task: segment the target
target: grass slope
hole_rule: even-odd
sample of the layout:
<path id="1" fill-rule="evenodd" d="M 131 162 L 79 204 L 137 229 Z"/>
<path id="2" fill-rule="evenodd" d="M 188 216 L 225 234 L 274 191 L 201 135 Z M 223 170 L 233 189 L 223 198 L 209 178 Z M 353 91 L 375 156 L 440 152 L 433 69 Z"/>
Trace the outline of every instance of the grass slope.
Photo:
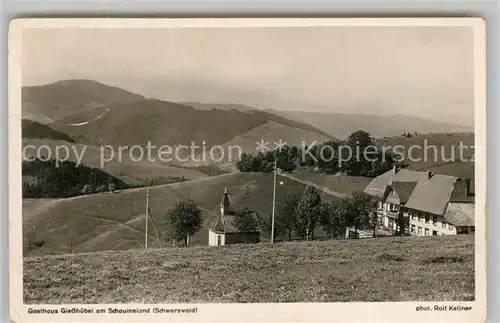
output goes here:
<path id="1" fill-rule="evenodd" d="M 314 112 L 286 111 L 268 110 L 277 115 L 294 120 L 307 123 L 326 132 L 335 138 L 344 139 L 353 132 L 360 129 L 368 132 L 373 136 L 379 137 L 394 136 L 409 132 L 430 133 L 459 132 L 473 132 L 473 126 L 466 126 L 449 123 L 430 120 L 414 116 L 396 115 L 381 115 L 348 114 L 329 112 L 324 113 Z"/>
<path id="2" fill-rule="evenodd" d="M 63 80 L 48 84 L 36 86 L 28 86 L 22 88 L 22 99 L 23 117 L 45 123 L 61 118 L 68 115 L 89 109 L 102 106 L 141 100 L 142 96 L 127 91 L 116 87 L 110 86 L 91 80 L 85 80 Z"/>
<path id="3" fill-rule="evenodd" d="M 221 167 L 236 170 L 235 163 L 239 159 L 238 150 L 230 147 L 239 147 L 242 153 L 247 153 L 256 154 L 256 143 L 263 139 L 269 143 L 268 148 L 275 149 L 275 142 L 281 140 L 291 146 L 302 147 L 302 143 L 309 145 L 315 141 L 322 142 L 332 139 L 330 137 L 314 132 L 282 124 L 274 121 L 270 121 L 255 127 L 248 131 L 237 135 L 227 142 L 222 145 L 225 158 L 220 161 Z M 190 160 L 180 165 L 187 166 L 198 165 L 204 163 Z M 197 160 L 202 161 L 201 156 L 196 156 Z M 221 156 L 217 154 L 215 159 L 218 160 Z M 213 163 L 213 161 L 209 160 L 205 164 Z M 215 149 L 215 154 L 219 151 Z"/>
<path id="4" fill-rule="evenodd" d="M 353 193 L 357 191 L 363 191 L 368 185 L 372 180 L 372 178 L 364 177 L 342 175 L 344 174 L 334 175 L 322 173 L 309 172 L 302 170 L 296 170 L 290 175 L 300 180 L 307 182 L 311 182 L 315 184 L 333 191 L 348 195 L 350 196 Z"/>
<path id="5" fill-rule="evenodd" d="M 69 142 L 75 142 L 75 140 L 69 136 L 62 132 L 53 129 L 49 126 L 38 122 L 26 119 L 22 119 L 22 138 L 44 139 L 48 139 L 61 140 Z"/>
<path id="6" fill-rule="evenodd" d="M 409 152 L 410 147 L 421 147 L 421 149 L 413 149 L 411 152 L 413 161 L 408 159 L 409 168 L 414 170 L 425 171 L 429 170 L 439 174 L 461 177 L 474 177 L 474 161 L 469 161 L 474 155 L 474 133 L 438 133 L 436 134 L 425 134 L 409 137 L 403 137 L 399 136 L 377 140 L 379 145 L 390 146 L 402 145 L 405 152 Z M 463 148 L 463 156 L 465 161 L 460 161 L 460 144 L 468 148 Z M 454 161 L 447 161 L 453 157 Z"/>
<path id="7" fill-rule="evenodd" d="M 70 246 L 70 239 L 73 238 L 73 252 L 88 252 L 108 250 L 124 250 L 141 247 L 144 241 L 145 211 L 145 188 L 127 190 L 114 194 L 97 194 L 53 201 L 36 215 L 31 210 L 29 217 L 23 217 L 23 235 L 34 234 L 37 239 L 46 241 L 43 247 L 26 251 L 25 256 L 68 253 Z M 220 202 L 225 188 L 227 186 L 232 206 L 237 209 L 247 206 L 265 216 L 270 215 L 272 210 L 272 174 L 254 173 L 231 173 L 223 175 L 167 185 L 150 187 L 150 209 L 158 225 L 163 245 L 171 245 L 171 241 L 165 242 L 164 229 L 164 214 L 180 199 L 191 198 L 202 208 L 204 219 L 203 229 L 191 238 L 192 245 L 206 245 L 208 241 L 208 228 L 218 218 Z M 283 185 L 276 190 L 278 203 L 287 192 L 303 193 L 305 185 L 282 177 Z M 158 247 L 153 229 L 149 231 L 151 246 Z M 267 239 L 266 234 L 262 233 L 262 239 Z M 333 197 L 323 194 L 324 199 Z"/>
<path id="8" fill-rule="evenodd" d="M 24 301 L 29 304 L 94 303 L 131 303 L 268 302 L 354 302 L 407 301 L 474 301 L 474 236 L 453 236 L 419 237 L 392 237 L 388 238 L 273 244 L 238 245 L 219 247 L 167 248 L 158 250 L 98 253 L 28 258 L 24 258 Z"/>

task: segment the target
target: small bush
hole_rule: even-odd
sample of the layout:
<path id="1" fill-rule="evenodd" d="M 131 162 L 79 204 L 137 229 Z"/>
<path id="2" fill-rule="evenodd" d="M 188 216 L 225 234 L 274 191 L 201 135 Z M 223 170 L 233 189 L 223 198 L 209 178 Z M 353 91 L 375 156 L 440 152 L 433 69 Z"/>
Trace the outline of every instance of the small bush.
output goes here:
<path id="1" fill-rule="evenodd" d="M 440 264 L 457 263 L 461 263 L 465 262 L 465 260 L 463 256 L 434 256 L 436 257 L 431 257 L 422 261 L 424 265 L 425 264 Z"/>
<path id="2" fill-rule="evenodd" d="M 398 255 L 388 254 L 385 253 L 378 256 L 378 260 L 383 261 L 390 261 L 401 262 L 406 260 L 402 257 Z"/>

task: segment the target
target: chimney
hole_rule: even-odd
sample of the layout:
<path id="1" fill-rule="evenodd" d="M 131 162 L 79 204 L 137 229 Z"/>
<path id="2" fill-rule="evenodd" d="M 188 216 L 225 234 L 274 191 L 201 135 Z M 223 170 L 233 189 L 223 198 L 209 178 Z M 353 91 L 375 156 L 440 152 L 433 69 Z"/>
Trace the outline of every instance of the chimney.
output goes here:
<path id="1" fill-rule="evenodd" d="M 472 195 L 471 192 L 471 179 L 469 178 L 465 178 L 465 190 L 466 196 L 468 196 Z"/>
<path id="2" fill-rule="evenodd" d="M 429 179 L 434 175 L 432 171 L 430 171 L 426 172 L 428 173 L 428 179 Z"/>

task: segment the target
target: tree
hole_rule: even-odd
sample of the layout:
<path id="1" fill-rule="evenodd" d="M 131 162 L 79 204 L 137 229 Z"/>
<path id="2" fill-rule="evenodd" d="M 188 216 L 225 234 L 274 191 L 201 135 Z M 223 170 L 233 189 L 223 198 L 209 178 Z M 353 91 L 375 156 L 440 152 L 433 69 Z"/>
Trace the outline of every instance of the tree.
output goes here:
<path id="1" fill-rule="evenodd" d="M 314 230 L 317 226 L 323 212 L 323 207 L 321 199 L 319 193 L 315 188 L 311 186 L 307 186 L 301 199 L 298 201 L 296 211 L 297 216 L 295 226 L 297 233 L 300 237 L 309 237 L 309 232 L 311 235 L 311 239 L 314 240 Z"/>
<path id="2" fill-rule="evenodd" d="M 262 222 L 259 214 L 245 207 L 243 210 L 237 211 L 234 214 L 234 220 L 233 225 L 237 228 L 238 232 L 252 232 L 260 230 L 261 224 Z M 246 244 L 246 236 L 244 236 L 245 242 Z"/>
<path id="3" fill-rule="evenodd" d="M 203 221 L 203 217 L 201 209 L 198 206 L 193 200 L 188 199 L 186 200 L 182 200 L 176 203 L 173 208 L 168 211 L 166 217 L 167 217 L 166 221 L 168 225 L 173 238 L 177 240 L 184 240 L 187 247 L 189 244 L 189 237 L 200 230 Z"/>
<path id="4" fill-rule="evenodd" d="M 279 203 L 275 221 L 275 237 L 285 233 L 287 233 L 288 240 L 291 240 L 292 236 L 292 232 L 296 225 L 297 219 L 297 208 L 300 198 L 300 196 L 294 193 L 287 193 L 280 204 Z"/>
<path id="5" fill-rule="evenodd" d="M 346 230 L 347 222 L 349 214 L 351 207 L 351 202 L 349 198 L 341 198 L 328 203 L 324 203 L 324 213 L 320 220 L 320 224 L 321 224 L 325 232 L 331 235 L 332 239 L 336 237 L 340 237 L 344 236 Z"/>
<path id="6" fill-rule="evenodd" d="M 240 160 L 236 163 L 236 167 L 242 172 L 248 172 L 252 171 L 252 154 L 242 153 Z"/>
<path id="7" fill-rule="evenodd" d="M 409 217 L 404 215 L 404 214 L 401 208 L 400 208 L 398 213 L 398 217 L 397 221 L 399 228 L 399 230 L 397 234 L 403 236 L 407 234 L 409 225 Z"/>
<path id="8" fill-rule="evenodd" d="M 329 173 L 335 173 L 338 169 L 338 158 L 337 154 L 339 145 L 339 143 L 334 141 L 327 141 L 321 144 L 316 152 L 316 157 L 318 161 L 316 166 L 323 171 Z"/>
<path id="9" fill-rule="evenodd" d="M 360 176 L 367 176 L 372 166 L 372 159 L 377 152 L 373 150 L 375 149 L 374 140 L 369 133 L 361 130 L 359 130 L 350 134 L 343 145 L 345 147 L 341 151 L 348 156 L 343 156 L 343 160 L 348 160 L 341 166 L 350 174 Z M 368 153 L 370 153 L 368 157 Z"/>
<path id="10" fill-rule="evenodd" d="M 347 221 L 348 225 L 354 227 L 356 234 L 358 229 L 373 229 L 373 235 L 376 236 L 376 230 L 378 226 L 378 220 L 377 209 L 378 203 L 377 199 L 370 195 L 366 194 L 362 192 L 354 192 L 351 200 L 349 213 L 348 214 Z"/>

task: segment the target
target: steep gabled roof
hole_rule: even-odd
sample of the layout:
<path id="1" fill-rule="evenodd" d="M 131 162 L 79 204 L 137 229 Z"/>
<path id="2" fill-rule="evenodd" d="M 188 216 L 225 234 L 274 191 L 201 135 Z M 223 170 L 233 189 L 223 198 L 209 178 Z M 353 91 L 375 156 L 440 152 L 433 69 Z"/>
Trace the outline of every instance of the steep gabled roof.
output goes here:
<path id="1" fill-rule="evenodd" d="M 417 182 L 415 181 L 410 181 L 406 182 L 396 181 L 397 182 L 393 182 L 392 186 L 396 193 L 400 201 L 400 203 L 406 203 L 409 199 L 417 184 Z"/>
<path id="2" fill-rule="evenodd" d="M 447 205 L 448 205 L 455 182 L 459 178 L 450 176 L 436 174 L 429 179 L 428 177 L 418 182 L 405 207 L 430 213 L 439 215 L 443 215 L 446 211 Z"/>
<path id="3" fill-rule="evenodd" d="M 369 185 L 365 188 L 364 192 L 370 195 L 379 197 L 383 197 L 387 185 L 391 182 L 417 182 L 427 176 L 427 173 L 423 172 L 419 172 L 406 169 L 399 169 L 394 175 L 394 171 L 392 170 L 380 175 L 372 180 Z"/>
<path id="4" fill-rule="evenodd" d="M 379 197 L 383 197 L 387 185 L 392 182 L 400 199 L 407 199 L 405 207 L 430 213 L 439 215 L 443 215 L 446 211 L 447 206 L 450 200 L 451 194 L 458 177 L 437 174 L 433 174 L 429 177 L 428 172 L 422 172 L 405 169 L 397 171 L 391 170 L 375 178 L 367 187 L 364 192 L 371 195 Z M 410 182 L 417 182 L 412 191 L 411 188 L 414 185 Z"/>
<path id="5" fill-rule="evenodd" d="M 238 232 L 237 228 L 234 224 L 234 216 L 230 215 L 220 215 L 220 217 L 212 224 L 211 229 L 212 231 L 219 232 L 227 233 L 230 232 Z"/>

